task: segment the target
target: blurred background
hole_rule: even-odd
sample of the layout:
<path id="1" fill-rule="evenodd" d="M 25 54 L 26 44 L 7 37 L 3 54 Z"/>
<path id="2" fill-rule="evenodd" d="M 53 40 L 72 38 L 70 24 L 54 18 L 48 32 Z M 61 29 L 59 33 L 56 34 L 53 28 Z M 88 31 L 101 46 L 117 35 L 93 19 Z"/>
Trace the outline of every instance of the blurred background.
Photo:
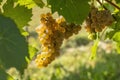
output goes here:
<path id="1" fill-rule="evenodd" d="M 37 68 L 35 65 L 34 60 L 36 56 L 34 56 L 28 67 L 25 71 L 25 74 L 20 77 L 19 73 L 14 67 L 7 71 L 17 80 L 120 80 L 120 55 L 116 52 L 115 47 L 113 42 L 108 40 L 104 41 L 100 41 L 98 46 L 96 58 L 92 60 L 90 58 L 91 52 L 91 48 L 93 45 L 93 41 L 92 41 L 87 38 L 88 36 L 83 27 L 82 26 L 82 30 L 76 35 L 74 35 L 67 40 L 64 40 L 63 44 L 61 47 L 61 55 L 57 58 L 50 64 L 47 67 L 43 68 Z M 49 12 L 51 11 L 47 8 L 42 8 L 36 7 L 34 8 L 33 9 L 33 16 L 31 22 L 29 22 L 29 25 L 26 30 L 29 32 L 28 41 L 32 47 L 35 47 L 38 51 L 39 53 L 40 49 L 40 44 L 37 37 L 37 33 L 35 32 L 35 28 L 40 25 L 40 14 Z M 56 13 L 52 15 L 55 17 L 58 17 L 57 13 Z"/>

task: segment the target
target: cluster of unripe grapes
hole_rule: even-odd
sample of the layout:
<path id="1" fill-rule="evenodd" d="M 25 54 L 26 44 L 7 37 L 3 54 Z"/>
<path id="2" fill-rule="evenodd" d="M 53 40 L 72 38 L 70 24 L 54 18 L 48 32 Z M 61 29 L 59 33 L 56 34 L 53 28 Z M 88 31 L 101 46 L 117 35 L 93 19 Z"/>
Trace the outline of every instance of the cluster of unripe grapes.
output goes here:
<path id="1" fill-rule="evenodd" d="M 89 32 L 90 36 L 94 36 L 96 32 L 100 32 L 106 27 L 110 25 L 111 25 L 114 20 L 114 19 L 109 10 L 99 10 L 93 6 L 92 7 L 88 17 L 87 18 L 85 22 L 86 23 L 85 26 L 87 32 Z"/>
<path id="2" fill-rule="evenodd" d="M 41 42 L 41 50 L 42 50 L 40 54 L 38 54 L 36 59 L 35 60 L 36 63 L 38 67 L 45 67 L 53 61 L 56 57 L 60 55 L 60 48 L 64 39 L 67 39 L 75 33 L 76 34 L 81 30 L 81 26 L 79 25 L 78 25 L 71 23 L 71 24 L 66 22 L 64 18 L 60 16 L 59 18 L 55 19 L 53 18 L 51 13 L 46 13 L 48 14 L 43 14 L 41 15 L 40 26 L 36 28 L 36 32 L 38 33 L 40 44 Z"/>

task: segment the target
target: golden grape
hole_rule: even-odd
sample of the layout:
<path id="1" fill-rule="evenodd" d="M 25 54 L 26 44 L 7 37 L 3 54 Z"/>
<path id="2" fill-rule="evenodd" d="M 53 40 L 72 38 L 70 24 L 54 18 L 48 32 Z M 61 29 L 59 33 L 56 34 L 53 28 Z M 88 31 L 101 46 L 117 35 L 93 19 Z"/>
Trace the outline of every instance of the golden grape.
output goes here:
<path id="1" fill-rule="evenodd" d="M 86 24 L 85 27 L 87 31 L 87 32 L 92 33 L 96 32 L 100 32 L 106 27 L 110 25 L 111 25 L 114 20 L 113 16 L 111 15 L 110 11 L 106 10 L 100 10 L 100 11 L 96 8 L 93 6 L 92 7 L 89 15 L 85 21 Z"/>
<path id="2" fill-rule="evenodd" d="M 85 21 L 85 28 L 88 33 L 89 31 L 89 37 L 91 37 L 94 33 L 101 32 L 102 32 L 103 29 L 108 26 L 111 25 L 114 20 L 113 16 L 111 15 L 110 11 L 106 10 L 99 10 L 93 6 L 92 5 L 90 13 L 89 14 L 89 15 Z M 90 39 L 95 39 L 96 37 L 92 38 Z"/>
<path id="3" fill-rule="evenodd" d="M 41 42 L 41 46 L 42 52 L 39 54 L 38 55 L 35 61 L 38 67 L 45 67 L 49 64 L 57 57 L 60 55 L 60 48 L 64 39 L 66 39 L 73 35 L 75 33 L 76 35 L 79 31 L 80 29 L 81 31 L 81 27 L 80 25 L 76 25 L 72 23 L 70 24 L 69 25 L 61 15 L 59 18 L 55 19 L 54 20 L 51 13 L 46 13 L 48 14 L 43 14 L 41 15 L 40 26 L 36 28 L 36 32 L 38 33 L 40 44 Z"/>

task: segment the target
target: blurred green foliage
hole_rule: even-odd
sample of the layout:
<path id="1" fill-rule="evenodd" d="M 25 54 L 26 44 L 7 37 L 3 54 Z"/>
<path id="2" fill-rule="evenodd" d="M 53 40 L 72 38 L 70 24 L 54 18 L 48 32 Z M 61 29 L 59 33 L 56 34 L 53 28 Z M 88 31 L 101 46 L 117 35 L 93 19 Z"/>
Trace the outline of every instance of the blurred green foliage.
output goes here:
<path id="1" fill-rule="evenodd" d="M 89 59 L 91 54 L 89 54 L 90 52 L 91 40 L 88 40 L 85 34 L 81 32 L 77 35 L 74 35 L 74 36 L 67 40 L 65 40 L 61 48 L 61 56 L 59 57 L 54 61 L 48 67 L 39 69 L 35 66 L 34 61 L 32 62 L 31 63 L 28 68 L 25 72 L 24 76 L 22 80 L 120 80 L 119 73 L 120 75 L 120 69 L 119 71 L 120 65 L 119 61 L 120 59 L 120 55 L 116 53 L 115 52 L 113 49 L 111 53 L 107 53 L 103 50 L 102 49 L 97 51 L 97 55 L 95 59 L 91 60 Z M 81 48 L 82 46 L 84 50 L 81 50 Z M 104 46 L 106 46 L 105 44 Z"/>
<path id="2" fill-rule="evenodd" d="M 89 49 L 91 42 L 91 41 L 84 37 L 80 37 L 80 35 L 75 35 L 77 36 L 72 37 L 66 42 L 64 42 L 64 46 L 61 48 L 64 49 L 64 50 L 60 57 L 59 57 L 54 61 L 47 67 L 45 68 L 41 68 L 39 69 L 35 66 L 34 61 L 30 64 L 27 70 L 26 70 L 22 80 L 120 80 L 120 62 L 119 64 L 120 59 L 120 55 L 118 54 L 113 50 L 109 53 L 107 53 L 102 49 L 97 51 L 97 55 L 95 59 L 91 60 L 89 59 L 90 57 L 90 53 L 89 55 L 90 49 Z M 85 51 L 81 51 L 80 48 L 82 47 L 84 46 Z M 65 45 L 69 45 L 71 47 L 66 47 Z M 79 41 L 79 45 L 78 43 L 77 41 Z M 86 42 L 86 43 L 83 42 L 87 41 Z M 104 46 L 106 46 L 105 44 Z M 73 45 L 74 44 L 76 45 Z"/>
<path id="3" fill-rule="evenodd" d="M 29 69 L 27 73 L 26 79 L 24 80 L 120 80 L 120 69 L 119 71 L 120 66 L 119 59 L 120 59 L 120 55 L 115 53 L 111 53 L 107 54 L 103 52 L 99 53 L 99 54 L 96 59 L 92 61 L 88 59 L 86 58 L 88 58 L 88 54 L 84 53 L 85 54 L 81 54 L 78 52 L 74 52 L 76 53 L 71 52 L 73 53 L 67 53 L 63 55 L 58 59 L 51 64 L 46 68 L 39 69 L 34 67 L 29 67 Z"/>
<path id="4" fill-rule="evenodd" d="M 110 53 L 105 53 L 105 51 L 104 50 L 100 50 L 97 54 L 97 55 L 96 59 L 92 60 L 88 59 L 90 58 L 90 49 L 89 49 L 91 45 L 88 45 L 92 42 L 91 41 L 87 39 L 86 34 L 81 31 L 80 30 L 80 34 L 79 34 L 75 36 L 75 35 L 69 39 L 65 41 L 64 42 L 63 46 L 61 48 L 61 56 L 59 57 L 54 61 L 48 67 L 39 69 L 37 68 L 36 67 L 34 61 L 35 56 L 33 56 L 33 53 L 37 50 L 30 51 L 32 52 L 31 55 L 30 55 L 33 60 L 26 70 L 25 69 L 25 74 L 24 74 L 22 79 L 19 79 L 20 75 L 15 71 L 17 70 L 12 69 L 9 71 L 7 72 L 11 75 L 16 79 L 18 78 L 18 80 L 120 80 L 119 74 L 120 76 L 120 69 L 119 71 L 120 66 L 120 62 L 119 64 L 120 59 L 120 55 L 114 52 L 114 51 Z M 33 11 L 34 16 L 33 17 L 34 20 L 30 23 L 31 25 L 29 28 L 30 36 L 28 36 L 29 38 L 29 44 L 34 47 L 38 49 L 39 49 L 40 45 L 37 43 L 39 43 L 37 40 L 37 35 L 35 31 L 35 27 L 39 25 L 39 15 L 44 12 L 48 12 L 50 11 L 45 9 L 47 8 L 42 9 L 38 8 L 34 8 Z M 86 35 L 84 36 L 80 37 L 82 36 L 80 35 Z M 80 49 L 82 48 L 83 50 Z"/>

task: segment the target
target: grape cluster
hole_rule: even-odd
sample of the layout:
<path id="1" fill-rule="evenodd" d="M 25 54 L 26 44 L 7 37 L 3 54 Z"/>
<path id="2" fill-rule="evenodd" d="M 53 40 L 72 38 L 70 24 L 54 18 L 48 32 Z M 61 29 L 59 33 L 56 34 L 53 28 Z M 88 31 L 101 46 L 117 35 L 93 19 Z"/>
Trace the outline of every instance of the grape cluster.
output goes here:
<path id="1" fill-rule="evenodd" d="M 50 13 L 46 13 L 48 14 L 42 14 L 41 17 L 41 21 L 40 19 L 41 25 L 35 29 L 37 30 L 36 31 L 38 34 L 41 45 L 41 49 L 42 49 L 41 53 L 37 55 L 37 57 L 35 61 L 38 67 L 45 67 L 53 61 L 56 57 L 60 55 L 60 47 L 62 44 L 63 40 L 68 38 L 74 34 L 72 33 L 78 33 L 78 31 L 82 28 L 79 25 L 71 24 L 66 23 L 65 19 L 62 17 L 56 18 L 58 19 L 53 19 L 52 14 Z"/>
<path id="2" fill-rule="evenodd" d="M 85 27 L 88 33 L 89 31 L 90 35 L 92 33 L 100 32 L 107 26 L 111 25 L 111 24 L 114 20 L 114 19 L 109 10 L 98 10 L 97 8 L 93 7 L 92 7 L 89 15 L 85 22 L 86 23 Z"/>

